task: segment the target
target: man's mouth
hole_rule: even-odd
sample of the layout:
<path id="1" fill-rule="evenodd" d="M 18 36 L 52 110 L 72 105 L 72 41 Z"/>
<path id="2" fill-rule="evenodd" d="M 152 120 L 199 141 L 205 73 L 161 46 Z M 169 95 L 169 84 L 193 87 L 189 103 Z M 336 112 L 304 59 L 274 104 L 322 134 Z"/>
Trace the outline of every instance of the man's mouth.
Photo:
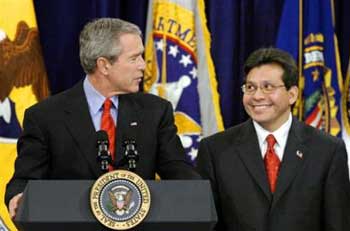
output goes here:
<path id="1" fill-rule="evenodd" d="M 252 105 L 253 109 L 258 109 L 256 110 L 262 109 L 266 109 L 271 107 L 273 105 L 271 104 L 261 104 L 257 105 Z"/>

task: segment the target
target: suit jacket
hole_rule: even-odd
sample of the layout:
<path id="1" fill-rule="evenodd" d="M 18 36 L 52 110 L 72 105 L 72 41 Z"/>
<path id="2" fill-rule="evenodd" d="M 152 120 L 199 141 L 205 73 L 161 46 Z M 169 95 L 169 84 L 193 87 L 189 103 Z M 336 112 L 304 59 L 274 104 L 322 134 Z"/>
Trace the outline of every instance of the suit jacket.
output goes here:
<path id="1" fill-rule="evenodd" d="M 7 186 L 6 195 L 6 204 L 16 194 L 23 191 L 28 179 L 96 179 L 103 173 L 97 160 L 96 133 L 89 111 L 87 101 L 83 89 L 82 81 L 72 88 L 33 106 L 25 112 L 23 133 L 18 142 L 18 156 L 15 163 L 15 174 Z M 115 165 L 119 164 L 124 154 L 123 141 L 131 138 L 135 139 L 139 156 L 136 173 L 145 179 L 154 179 L 156 171 L 163 178 L 167 179 L 178 178 L 201 178 L 185 160 L 184 150 L 179 139 L 174 121 L 172 106 L 169 102 L 153 95 L 141 93 L 120 95 L 116 131 L 116 160 Z"/>
<path id="2" fill-rule="evenodd" d="M 201 140 L 197 162 L 197 168 L 202 177 L 211 181 L 219 220 L 216 230 L 239 231 L 311 231 L 332 230 L 343 231 L 350 230 L 349 177 L 346 152 L 344 142 L 340 139 L 330 136 L 300 122 L 294 118 L 289 133 L 277 181 L 276 191 L 273 195 L 270 191 L 263 160 L 259 146 L 255 129 L 251 120 L 205 139 Z"/>

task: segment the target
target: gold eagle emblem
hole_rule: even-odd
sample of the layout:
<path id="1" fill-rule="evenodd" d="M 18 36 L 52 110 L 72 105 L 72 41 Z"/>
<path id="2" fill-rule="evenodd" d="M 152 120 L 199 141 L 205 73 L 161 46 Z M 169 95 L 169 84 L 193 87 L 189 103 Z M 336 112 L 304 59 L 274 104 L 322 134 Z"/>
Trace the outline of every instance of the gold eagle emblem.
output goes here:
<path id="1" fill-rule="evenodd" d="M 0 37 L 0 102 L 4 101 L 6 97 L 8 97 L 13 87 L 23 87 L 28 85 L 32 85 L 32 90 L 38 101 L 40 101 L 49 95 L 48 83 L 47 76 L 40 46 L 38 30 L 35 28 L 29 28 L 27 24 L 23 21 L 20 21 L 17 25 L 17 29 L 15 37 L 12 42 L 2 30 Z"/>

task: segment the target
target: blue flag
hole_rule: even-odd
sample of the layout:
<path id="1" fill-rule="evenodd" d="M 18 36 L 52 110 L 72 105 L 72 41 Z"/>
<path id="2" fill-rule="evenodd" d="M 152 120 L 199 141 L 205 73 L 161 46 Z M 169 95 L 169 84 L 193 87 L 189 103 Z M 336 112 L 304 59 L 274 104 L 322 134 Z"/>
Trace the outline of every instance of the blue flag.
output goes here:
<path id="1" fill-rule="evenodd" d="M 144 87 L 145 91 L 155 94 L 167 99 L 171 102 L 175 112 L 175 120 L 182 143 L 190 159 L 194 161 L 197 155 L 198 146 L 200 139 L 204 136 L 210 135 L 218 131 L 223 130 L 223 126 L 219 104 L 219 96 L 217 92 L 217 85 L 213 63 L 210 53 L 210 36 L 206 24 L 203 0 L 191 0 L 187 1 L 171 0 L 166 1 L 154 0 L 149 2 L 147 25 L 145 58 L 147 66 L 145 72 Z"/>
<path id="2" fill-rule="evenodd" d="M 341 136 L 341 95 L 343 82 L 341 72 L 337 41 L 334 30 L 332 6 L 330 0 L 286 0 L 281 20 L 277 39 L 276 46 L 291 53 L 295 58 L 299 68 L 299 98 L 293 110 L 293 114 L 306 123 L 325 131 L 335 136 Z"/>

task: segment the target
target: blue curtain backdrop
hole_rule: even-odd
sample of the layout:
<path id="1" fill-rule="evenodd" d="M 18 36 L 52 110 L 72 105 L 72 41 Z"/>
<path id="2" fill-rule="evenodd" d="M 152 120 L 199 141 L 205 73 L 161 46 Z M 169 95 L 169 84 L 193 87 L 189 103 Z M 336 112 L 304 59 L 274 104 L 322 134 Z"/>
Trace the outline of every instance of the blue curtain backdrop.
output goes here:
<path id="1" fill-rule="evenodd" d="M 241 103 L 242 66 L 249 53 L 260 47 L 273 46 L 275 42 L 284 0 L 205 0 L 208 25 L 212 38 L 212 55 L 216 70 L 220 97 L 220 101 L 224 122 L 226 128 L 243 121 L 247 118 Z M 138 25 L 144 32 L 146 24 L 148 0 L 62 0 L 58 1 L 34 0 L 35 7 L 42 46 L 52 94 L 55 94 L 72 86 L 86 76 L 80 67 L 78 49 L 78 39 L 79 33 L 85 23 L 94 18 L 105 17 L 118 17 L 132 22 Z M 348 64 L 349 57 L 350 37 L 349 16 L 350 1 L 335 0 L 336 24 L 336 31 L 339 41 L 342 69 L 344 74 Z"/>

